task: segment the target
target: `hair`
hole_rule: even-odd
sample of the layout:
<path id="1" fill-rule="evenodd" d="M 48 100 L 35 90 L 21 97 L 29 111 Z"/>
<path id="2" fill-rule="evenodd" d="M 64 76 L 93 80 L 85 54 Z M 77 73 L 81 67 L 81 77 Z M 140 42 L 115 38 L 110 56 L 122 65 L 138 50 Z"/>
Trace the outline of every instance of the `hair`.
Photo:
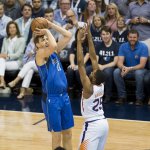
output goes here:
<path id="1" fill-rule="evenodd" d="M 36 37 L 35 35 L 33 42 L 34 40 L 35 46 L 39 41 L 39 39 L 44 37 L 44 35 L 37 35 Z"/>
<path id="2" fill-rule="evenodd" d="M 56 148 L 54 149 L 56 150 L 66 150 L 66 149 L 60 146 Z"/>
<path id="3" fill-rule="evenodd" d="M 41 0 L 40 0 L 41 2 L 43 1 Z M 31 1 L 33 2 L 34 0 Z"/>
<path id="4" fill-rule="evenodd" d="M 62 0 L 59 0 L 58 4 L 59 8 L 60 8 L 60 7 Z M 71 7 L 71 0 L 69 0 L 70 4 Z"/>
<path id="5" fill-rule="evenodd" d="M 125 17 L 121 15 L 117 18 L 117 26 L 118 28 L 118 23 L 119 19 L 121 19 L 122 18 L 124 23 L 124 27 L 128 27 L 127 26 L 125 23 Z"/>
<path id="6" fill-rule="evenodd" d="M 44 14 L 49 13 L 54 13 L 54 10 L 51 8 L 47 8 L 46 10 L 45 8 Z"/>
<path id="7" fill-rule="evenodd" d="M 109 6 L 112 6 L 115 10 L 115 15 L 116 19 L 120 16 L 117 5 L 115 3 L 111 3 L 107 5 L 106 10 L 105 17 L 106 21 L 110 20 L 110 15 L 109 17 L 108 10 Z"/>
<path id="8" fill-rule="evenodd" d="M 105 0 L 101 0 L 101 7 L 100 9 L 98 5 L 96 5 L 96 11 L 98 14 L 101 8 L 101 12 L 105 12 L 106 8 L 106 5 Z M 97 0 L 95 0 L 95 3 L 97 3 Z"/>
<path id="9" fill-rule="evenodd" d="M 101 26 L 102 28 L 105 24 L 105 22 L 104 18 L 99 15 L 97 15 L 93 16 L 93 18 L 92 23 L 95 27 L 94 20 L 97 16 L 101 21 Z"/>
<path id="10" fill-rule="evenodd" d="M 107 26 L 103 26 L 101 30 L 102 33 L 102 31 L 109 32 L 111 35 L 112 31 L 111 28 Z"/>
<path id="11" fill-rule="evenodd" d="M 87 22 L 87 20 L 89 17 L 89 13 L 87 8 L 89 4 L 91 1 L 95 2 L 95 4 L 96 4 L 95 0 L 89 0 L 87 3 L 87 4 L 83 13 L 82 12 L 83 18 L 84 20 L 82 21 Z M 95 10 L 96 14 L 98 13 L 97 10 Z"/>
<path id="12" fill-rule="evenodd" d="M 12 21 L 8 22 L 8 23 L 6 27 L 6 31 L 8 39 L 10 37 L 9 28 L 10 25 L 13 24 L 15 25 L 17 32 L 16 33 L 17 37 L 21 37 L 20 31 L 18 25 L 15 21 Z"/>
<path id="13" fill-rule="evenodd" d="M 129 34 L 137 34 L 138 38 L 139 36 L 139 32 L 137 30 L 133 29 L 131 29 L 130 31 L 129 29 L 128 35 L 129 37 Z"/>
<path id="14" fill-rule="evenodd" d="M 100 85 L 100 84 L 105 82 L 107 77 L 106 75 L 107 74 L 102 71 L 98 69 L 95 74 L 95 79 L 96 77 L 95 83 L 96 85 Z"/>
<path id="15" fill-rule="evenodd" d="M 28 3 L 26 3 L 22 6 L 21 10 L 22 12 L 25 6 L 26 8 L 26 6 L 31 8 L 31 11 L 33 11 L 33 10 L 32 6 Z"/>

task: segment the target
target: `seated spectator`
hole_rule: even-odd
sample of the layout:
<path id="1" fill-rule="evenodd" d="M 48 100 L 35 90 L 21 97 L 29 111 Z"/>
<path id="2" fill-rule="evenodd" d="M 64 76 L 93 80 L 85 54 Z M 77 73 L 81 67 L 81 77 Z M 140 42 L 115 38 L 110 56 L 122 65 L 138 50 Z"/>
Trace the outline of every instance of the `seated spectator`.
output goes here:
<path id="1" fill-rule="evenodd" d="M 1 1 L 0 4 L 0 32 L 1 30 L 0 35 L 0 52 L 1 50 L 3 39 L 5 36 L 6 38 L 6 27 L 8 23 L 8 22 L 12 20 L 11 18 L 5 15 L 4 10 L 4 5 Z"/>
<path id="2" fill-rule="evenodd" d="M 105 24 L 104 18 L 98 15 L 95 15 L 93 18 L 92 24 L 91 24 L 90 28 L 93 40 L 93 41 L 95 45 L 100 42 L 102 41 L 100 34 L 101 36 L 101 29 Z"/>
<path id="3" fill-rule="evenodd" d="M 32 0 L 33 11 L 32 12 L 32 18 L 40 17 L 44 17 L 44 14 L 45 10 L 42 5 L 42 0 Z"/>
<path id="4" fill-rule="evenodd" d="M 144 79 L 144 84 L 147 96 L 148 96 L 148 105 L 150 105 L 150 70 L 147 70 L 149 71 L 145 74 Z"/>
<path id="5" fill-rule="evenodd" d="M 18 0 L 5 0 L 4 5 L 5 14 L 11 18 L 13 19 L 11 20 L 15 20 L 19 18 L 20 16 L 21 18 L 21 9 L 22 5 L 19 5 L 22 3 L 18 4 L 17 1 Z"/>
<path id="6" fill-rule="evenodd" d="M 139 35 L 138 31 L 134 30 L 130 30 L 128 33 L 128 42 L 125 43 L 120 46 L 118 56 L 119 56 L 118 63 L 118 67 L 114 72 L 114 81 L 117 88 L 118 95 L 118 99 L 116 102 L 116 103 L 121 104 L 126 101 L 126 91 L 125 87 L 124 78 L 128 79 L 131 78 L 135 78 L 136 88 L 136 105 L 141 105 L 143 104 L 144 96 L 144 86 L 143 81 L 146 70 L 145 68 L 148 56 L 148 49 L 146 45 L 138 40 L 139 36 Z"/>
<path id="7" fill-rule="evenodd" d="M 117 20 L 120 15 L 118 11 L 118 7 L 113 3 L 110 3 L 107 7 L 106 12 L 104 18 L 105 16 L 106 26 L 107 26 L 111 28 L 113 34 L 114 31 L 117 31 Z"/>
<path id="8" fill-rule="evenodd" d="M 75 39 L 75 34 L 77 30 L 78 26 L 79 28 L 79 23 L 77 19 L 76 20 L 76 15 L 74 11 L 71 9 L 69 9 L 66 13 L 66 20 L 67 18 L 66 23 L 63 27 L 67 30 L 68 30 L 72 33 L 72 37 L 68 44 L 67 44 L 66 48 L 69 49 L 71 48 L 72 43 Z M 62 35 L 60 35 L 59 38 L 60 40 L 62 37 Z"/>
<path id="9" fill-rule="evenodd" d="M 14 21 L 17 23 L 21 34 L 25 39 L 27 41 L 29 35 L 30 27 L 32 21 L 31 17 L 32 13 L 32 6 L 29 4 L 24 4 L 22 8 L 22 15 L 24 15 L 20 18 L 19 18 L 16 20 Z"/>
<path id="10" fill-rule="evenodd" d="M 59 0 L 59 6 L 60 8 L 55 10 L 54 13 L 54 20 L 60 23 L 61 25 L 62 26 L 66 24 L 66 12 L 71 8 L 71 4 L 70 0 Z"/>
<path id="11" fill-rule="evenodd" d="M 95 47 L 96 52 L 98 59 L 99 66 L 100 70 L 102 70 L 107 76 L 107 80 L 105 82 L 105 95 L 103 102 L 106 103 L 110 101 L 111 100 L 113 84 L 113 72 L 117 63 L 118 59 L 118 51 L 119 47 L 118 43 L 112 40 L 112 33 L 111 29 L 107 26 L 104 26 L 101 30 L 101 34 L 102 42 L 98 43 Z M 92 69 L 91 65 L 90 67 L 87 67 L 86 69 L 88 76 L 91 73 Z"/>
<path id="12" fill-rule="evenodd" d="M 21 89 L 20 87 L 20 92 L 18 96 L 16 97 L 19 99 L 25 98 L 24 97 L 30 85 L 31 80 L 33 76 L 34 72 L 38 72 L 37 65 L 36 67 L 35 60 L 35 46 L 33 40 L 33 38 L 32 38 L 26 49 L 23 59 L 23 66 L 17 76 L 14 80 L 8 83 L 8 86 L 11 88 L 15 87 L 17 83 L 18 84 L 23 78 Z"/>
<path id="13" fill-rule="evenodd" d="M 96 4 L 94 0 L 89 0 L 87 3 L 87 5 L 83 13 L 81 14 L 80 21 L 87 22 L 91 24 L 93 19 L 93 16 L 96 15 L 97 11 L 96 13 Z"/>
<path id="14" fill-rule="evenodd" d="M 123 16 L 119 16 L 121 17 L 118 17 L 117 22 L 117 32 L 116 30 L 113 34 L 113 39 L 117 42 L 118 42 L 120 46 L 123 42 L 124 43 L 128 41 L 127 39 L 128 31 L 127 27 L 125 23 L 124 17 Z"/>
<path id="15" fill-rule="evenodd" d="M 20 67 L 22 63 L 22 57 L 24 52 L 25 46 L 25 39 L 22 37 L 21 37 L 19 29 L 17 23 L 13 21 L 10 21 L 7 25 L 6 29 L 7 35 L 6 39 L 5 37 L 4 39 L 2 47 L 2 50 L 0 56 L 0 88 L 5 88 L 6 86 L 5 80 L 4 79 L 5 71 L 8 70 L 18 70 Z"/>
<path id="16" fill-rule="evenodd" d="M 79 30 L 79 28 L 76 32 L 75 36 L 75 40 L 72 44 L 70 51 L 69 59 L 70 65 L 68 66 L 67 73 L 68 86 L 69 90 L 73 90 L 75 84 L 76 82 L 76 84 L 79 88 L 80 91 L 82 88 L 82 87 L 79 75 L 77 61 L 77 34 Z M 84 38 L 82 40 L 83 49 L 84 57 L 84 64 L 86 65 L 90 65 L 89 58 L 89 54 L 87 44 L 87 39 L 85 35 Z"/>
<path id="17" fill-rule="evenodd" d="M 134 29 L 138 31 L 139 33 L 139 40 L 146 44 L 148 47 L 149 53 L 150 55 L 150 2 L 145 0 L 137 0 L 137 1 L 130 3 L 129 7 L 129 11 L 127 15 L 126 16 L 126 23 L 130 25 L 132 30 L 133 29 Z"/>
<path id="18" fill-rule="evenodd" d="M 80 27 L 82 27 L 87 23 L 79 21 L 78 21 L 75 11 L 73 9 L 69 9 L 66 14 L 67 19 L 66 22 L 67 23 L 71 22 L 69 23 L 73 24 L 74 27 L 76 27 L 76 29 Z"/>

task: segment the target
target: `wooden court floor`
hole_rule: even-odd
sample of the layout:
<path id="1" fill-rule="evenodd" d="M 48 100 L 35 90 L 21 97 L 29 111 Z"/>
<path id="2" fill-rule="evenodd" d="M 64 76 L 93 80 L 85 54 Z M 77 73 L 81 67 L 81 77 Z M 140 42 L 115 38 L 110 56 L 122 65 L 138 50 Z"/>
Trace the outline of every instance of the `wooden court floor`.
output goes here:
<path id="1" fill-rule="evenodd" d="M 45 120 L 35 125 L 32 125 L 45 117 L 44 116 L 44 115 L 40 113 L 23 112 L 11 111 L 4 111 L 0 110 L 0 150 L 51 150 L 51 135 L 47 130 L 46 124 Z M 150 122 L 137 121 L 121 120 L 112 119 L 108 119 L 110 129 L 108 139 L 106 145 L 105 150 L 150 150 Z M 75 126 L 73 129 L 73 150 L 77 150 L 78 143 L 83 121 L 82 117 L 74 116 L 75 122 Z"/>

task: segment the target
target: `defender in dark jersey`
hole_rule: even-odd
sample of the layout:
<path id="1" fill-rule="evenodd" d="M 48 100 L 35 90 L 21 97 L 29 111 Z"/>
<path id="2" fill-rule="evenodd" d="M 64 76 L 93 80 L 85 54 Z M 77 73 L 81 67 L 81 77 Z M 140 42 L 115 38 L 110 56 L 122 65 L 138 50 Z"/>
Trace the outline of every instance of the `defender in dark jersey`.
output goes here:
<path id="1" fill-rule="evenodd" d="M 48 22 L 50 28 L 51 28 L 62 34 L 64 36 L 57 44 L 54 38 L 48 29 L 36 29 L 35 34 L 37 35 L 34 40 L 37 49 L 36 56 L 36 62 L 41 80 L 42 83 L 43 97 L 42 103 L 43 111 L 45 114 L 49 131 L 52 131 L 52 149 L 54 149 L 59 146 L 61 146 L 61 132 L 63 137 L 62 144 L 63 142 L 63 147 L 67 150 L 72 150 L 72 146 L 71 137 L 72 133 L 70 128 L 74 126 L 73 116 L 70 103 L 69 97 L 67 93 L 67 82 L 66 77 L 59 59 L 57 55 L 57 52 L 65 47 L 71 38 L 71 33 L 61 27 L 50 22 Z"/>

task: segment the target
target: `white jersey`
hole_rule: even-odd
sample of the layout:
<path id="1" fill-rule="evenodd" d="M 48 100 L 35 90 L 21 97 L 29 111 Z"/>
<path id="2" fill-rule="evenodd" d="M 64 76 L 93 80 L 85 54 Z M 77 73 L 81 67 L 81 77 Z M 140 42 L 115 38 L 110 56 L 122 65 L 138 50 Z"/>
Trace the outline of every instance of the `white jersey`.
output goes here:
<path id="1" fill-rule="evenodd" d="M 104 85 L 102 84 L 99 86 L 93 85 L 93 93 L 90 98 L 86 99 L 82 98 L 84 97 L 82 95 L 81 104 L 81 111 L 82 115 L 86 120 L 90 120 L 96 118 L 104 118 L 104 113 L 102 105 L 102 98 L 104 94 Z"/>

